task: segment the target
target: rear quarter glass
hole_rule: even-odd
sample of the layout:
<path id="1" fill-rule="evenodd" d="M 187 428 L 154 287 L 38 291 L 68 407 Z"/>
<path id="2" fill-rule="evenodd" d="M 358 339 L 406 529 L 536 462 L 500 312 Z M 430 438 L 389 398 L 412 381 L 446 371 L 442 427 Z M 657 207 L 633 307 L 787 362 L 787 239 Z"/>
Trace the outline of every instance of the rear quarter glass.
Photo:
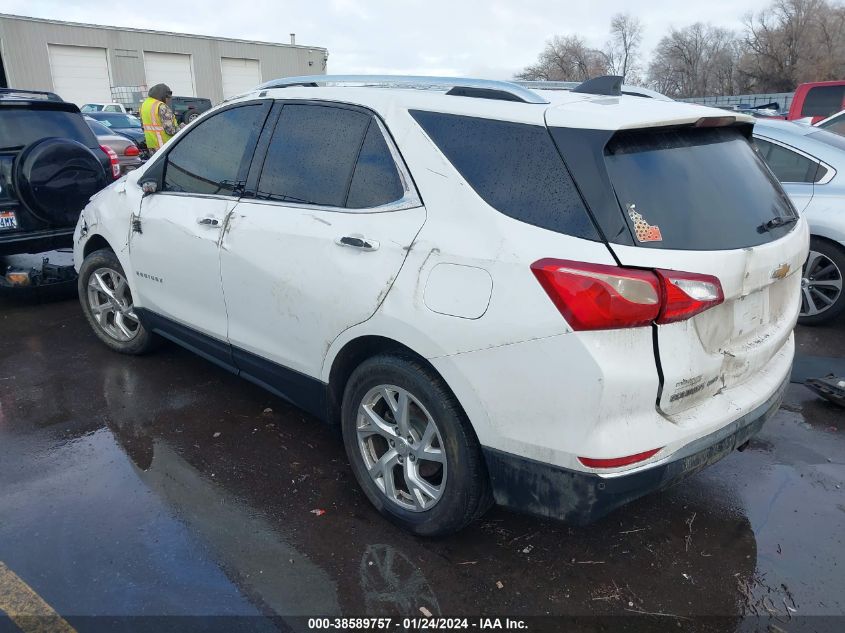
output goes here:
<path id="1" fill-rule="evenodd" d="M 499 212 L 522 222 L 567 235 L 593 240 L 601 239 L 583 201 L 546 127 L 474 117 L 415 110 L 411 110 L 411 115 L 458 172 L 484 201 Z"/>
<path id="2" fill-rule="evenodd" d="M 741 130 L 736 127 L 721 128 L 683 128 L 640 130 L 616 133 L 604 148 L 604 163 L 619 204 L 620 210 L 634 235 L 636 245 L 643 247 L 684 250 L 729 250 L 755 246 L 776 240 L 795 228 L 790 222 L 778 227 L 764 228 L 772 218 L 794 219 L 797 214 L 785 193 Z"/>

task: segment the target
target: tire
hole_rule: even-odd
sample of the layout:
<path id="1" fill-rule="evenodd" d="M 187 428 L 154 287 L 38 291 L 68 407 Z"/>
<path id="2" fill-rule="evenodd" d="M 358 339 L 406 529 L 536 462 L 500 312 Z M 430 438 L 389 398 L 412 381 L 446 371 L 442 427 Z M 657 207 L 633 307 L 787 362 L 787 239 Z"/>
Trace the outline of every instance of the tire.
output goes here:
<path id="1" fill-rule="evenodd" d="M 342 430 L 345 448 L 357 481 L 374 507 L 392 522 L 413 533 L 422 536 L 437 536 L 456 532 L 484 513 L 492 504 L 489 480 L 478 440 L 456 398 L 432 369 L 410 356 L 381 355 L 369 359 L 356 368 L 347 382 L 342 403 Z M 401 416 L 394 417 L 407 401 L 407 435 L 400 439 Z"/>
<path id="2" fill-rule="evenodd" d="M 91 197 L 111 182 L 110 174 L 106 173 L 103 163 L 105 155 L 100 152 L 100 158 L 89 148 L 78 142 L 67 138 L 50 137 L 42 139 L 26 147 L 16 159 L 13 171 L 14 188 L 21 203 L 32 216 L 52 226 L 75 226 L 79 214 Z"/>
<path id="3" fill-rule="evenodd" d="M 845 310 L 845 292 L 843 292 L 843 275 L 845 275 L 845 248 L 838 244 L 819 237 L 812 237 L 808 259 L 805 263 L 802 274 L 802 302 L 799 323 L 803 325 L 819 325 L 830 322 L 840 316 Z"/>
<path id="4" fill-rule="evenodd" d="M 138 355 L 152 351 L 160 342 L 159 338 L 144 327 L 134 313 L 131 293 L 122 266 L 114 253 L 109 249 L 100 249 L 88 255 L 81 265 L 78 280 L 78 293 L 81 305 L 86 318 L 98 338 L 114 351 L 125 354 Z"/>
<path id="5" fill-rule="evenodd" d="M 182 118 L 183 123 L 187 124 L 199 117 L 200 113 L 195 110 L 188 110 L 183 113 Z"/>

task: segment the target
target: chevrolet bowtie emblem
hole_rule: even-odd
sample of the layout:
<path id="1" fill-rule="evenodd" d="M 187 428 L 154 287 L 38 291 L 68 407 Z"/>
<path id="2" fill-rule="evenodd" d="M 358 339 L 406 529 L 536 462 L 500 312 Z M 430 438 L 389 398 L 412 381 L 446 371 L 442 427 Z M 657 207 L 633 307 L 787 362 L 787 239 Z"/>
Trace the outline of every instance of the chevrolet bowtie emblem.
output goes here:
<path id="1" fill-rule="evenodd" d="M 790 264 L 784 263 L 774 269 L 771 275 L 771 279 L 782 279 L 786 277 L 790 270 Z"/>

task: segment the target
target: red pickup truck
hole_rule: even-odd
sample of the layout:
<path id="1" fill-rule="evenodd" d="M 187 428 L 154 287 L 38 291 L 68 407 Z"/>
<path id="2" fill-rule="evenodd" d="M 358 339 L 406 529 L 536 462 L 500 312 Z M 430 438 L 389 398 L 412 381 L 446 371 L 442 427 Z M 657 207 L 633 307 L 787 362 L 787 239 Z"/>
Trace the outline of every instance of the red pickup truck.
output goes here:
<path id="1" fill-rule="evenodd" d="M 813 124 L 833 114 L 845 109 L 845 80 L 835 81 L 815 82 L 800 84 L 794 94 L 787 117 L 788 120 L 801 119 L 811 117 Z"/>

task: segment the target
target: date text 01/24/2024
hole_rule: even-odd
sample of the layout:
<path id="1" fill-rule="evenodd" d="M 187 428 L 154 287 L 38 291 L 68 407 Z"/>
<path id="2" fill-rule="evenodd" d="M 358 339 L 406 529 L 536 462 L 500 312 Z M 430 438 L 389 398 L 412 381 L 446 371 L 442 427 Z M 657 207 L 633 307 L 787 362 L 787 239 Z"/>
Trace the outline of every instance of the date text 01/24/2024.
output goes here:
<path id="1" fill-rule="evenodd" d="M 376 618 L 309 618 L 308 623 L 309 630 L 338 630 L 342 631 L 363 630 L 397 630 L 401 631 L 438 630 L 523 630 L 528 628 L 524 620 L 507 618 L 488 617 L 470 618 L 418 617 L 392 618 L 386 617 Z"/>

